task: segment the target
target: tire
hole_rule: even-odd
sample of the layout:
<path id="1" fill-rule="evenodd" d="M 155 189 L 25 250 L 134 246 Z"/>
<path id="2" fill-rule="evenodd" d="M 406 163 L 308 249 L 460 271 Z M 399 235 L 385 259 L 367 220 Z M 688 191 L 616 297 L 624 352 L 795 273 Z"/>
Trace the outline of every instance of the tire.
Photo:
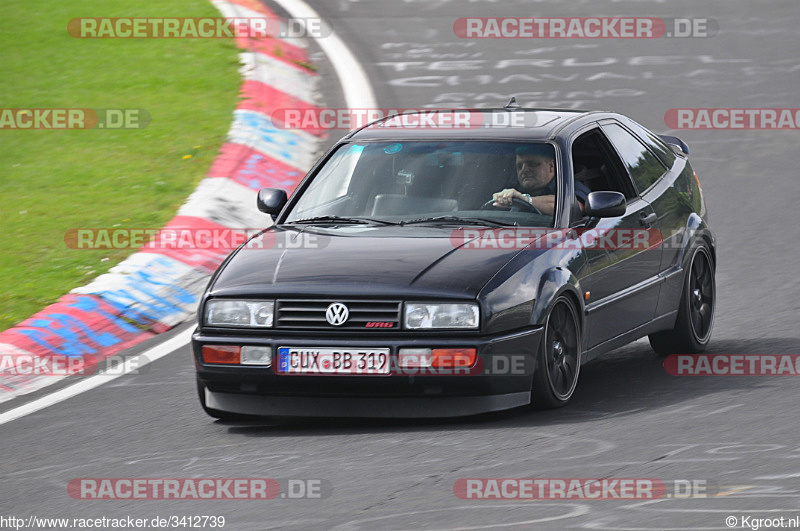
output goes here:
<path id="1" fill-rule="evenodd" d="M 705 350 L 710 338 L 713 325 L 716 301 L 715 274 L 715 265 L 710 253 L 705 244 L 701 244 L 694 250 L 683 287 L 679 309 L 674 328 L 649 335 L 650 344 L 654 351 L 660 355 L 700 353 Z"/>
<path id="2" fill-rule="evenodd" d="M 567 296 L 561 295 L 555 300 L 545 320 L 544 335 L 537 356 L 537 367 L 533 377 L 532 404 L 539 409 L 551 409 L 564 406 L 570 401 L 577 385 L 582 351 L 580 328 L 578 316 L 573 304 Z"/>

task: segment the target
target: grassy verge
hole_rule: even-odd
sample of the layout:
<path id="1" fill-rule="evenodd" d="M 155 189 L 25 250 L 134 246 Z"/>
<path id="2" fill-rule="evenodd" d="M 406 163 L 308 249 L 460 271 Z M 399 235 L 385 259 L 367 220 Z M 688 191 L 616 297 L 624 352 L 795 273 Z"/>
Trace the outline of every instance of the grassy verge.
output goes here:
<path id="1" fill-rule="evenodd" d="M 165 0 L 140 4 L 119 0 L 6 0 L 0 8 L 0 108 L 114 108 L 147 110 L 153 119 L 146 128 L 131 130 L 0 130 L 0 264 L 0 330 L 6 329 L 118 263 L 134 250 L 98 251 L 68 249 L 63 238 L 69 228 L 121 227 L 158 228 L 168 221 L 208 169 L 230 125 L 240 83 L 236 48 L 232 41 L 219 39 L 76 39 L 67 34 L 67 21 L 79 17 L 215 17 L 220 15 L 207 0 Z"/>

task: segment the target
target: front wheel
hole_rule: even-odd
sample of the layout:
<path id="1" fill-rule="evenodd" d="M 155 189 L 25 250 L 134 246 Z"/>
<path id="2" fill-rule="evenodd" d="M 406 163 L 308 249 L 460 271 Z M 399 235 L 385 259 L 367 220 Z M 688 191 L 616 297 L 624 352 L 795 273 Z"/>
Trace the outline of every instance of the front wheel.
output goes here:
<path id="1" fill-rule="evenodd" d="M 549 409 L 561 407 L 567 404 L 575 391 L 580 370 L 581 352 L 580 328 L 577 315 L 573 305 L 567 296 L 562 295 L 556 299 L 545 321 L 544 336 L 539 349 L 537 366 L 533 379 L 533 402 L 536 407 L 543 409 Z"/>
<path id="2" fill-rule="evenodd" d="M 655 333 L 648 337 L 654 351 L 660 355 L 701 353 L 705 349 L 710 339 L 714 319 L 715 301 L 715 268 L 710 253 L 705 245 L 700 245 L 695 249 L 683 288 L 680 305 L 674 329 Z"/>

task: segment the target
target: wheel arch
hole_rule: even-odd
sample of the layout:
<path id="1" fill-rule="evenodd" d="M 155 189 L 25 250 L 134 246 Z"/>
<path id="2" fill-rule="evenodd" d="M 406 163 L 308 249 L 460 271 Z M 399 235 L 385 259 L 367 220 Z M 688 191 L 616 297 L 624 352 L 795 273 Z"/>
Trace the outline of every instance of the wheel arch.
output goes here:
<path id="1" fill-rule="evenodd" d="M 570 271 L 561 267 L 553 267 L 542 274 L 538 288 L 536 298 L 531 317 L 531 325 L 543 325 L 545 317 L 559 296 L 566 295 L 575 308 L 578 318 L 578 324 L 580 331 L 584 329 L 583 321 L 585 314 L 583 300 L 580 294 L 578 278 Z"/>
<path id="2" fill-rule="evenodd" d="M 699 242 L 705 243 L 709 250 L 713 262 L 712 266 L 716 269 L 717 258 L 716 253 L 716 239 L 705 220 L 696 213 L 692 213 L 687 220 L 684 244 L 681 249 L 681 253 L 678 262 L 684 270 L 688 267 L 688 263 L 691 259 L 693 254 L 693 250 Z"/>

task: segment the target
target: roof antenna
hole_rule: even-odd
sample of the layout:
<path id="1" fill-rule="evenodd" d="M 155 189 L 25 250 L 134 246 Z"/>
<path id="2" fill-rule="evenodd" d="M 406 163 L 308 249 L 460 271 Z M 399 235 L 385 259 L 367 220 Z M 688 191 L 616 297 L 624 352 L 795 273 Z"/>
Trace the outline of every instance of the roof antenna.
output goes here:
<path id="1" fill-rule="evenodd" d="M 513 95 L 505 106 L 504 108 L 507 109 L 514 109 L 519 108 L 519 106 L 516 101 L 516 99 Z"/>

